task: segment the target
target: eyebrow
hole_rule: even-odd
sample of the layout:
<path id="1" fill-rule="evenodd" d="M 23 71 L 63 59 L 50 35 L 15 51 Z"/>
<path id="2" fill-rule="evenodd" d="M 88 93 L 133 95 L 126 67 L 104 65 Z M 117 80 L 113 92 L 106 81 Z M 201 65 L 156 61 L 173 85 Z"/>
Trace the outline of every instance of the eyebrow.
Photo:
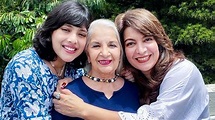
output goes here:
<path id="1" fill-rule="evenodd" d="M 111 41 L 108 43 L 120 43 L 117 41 Z"/>
<path id="2" fill-rule="evenodd" d="M 127 42 L 128 40 L 135 41 L 134 39 L 130 38 L 129 39 L 125 39 L 124 42 Z"/>
<path id="3" fill-rule="evenodd" d="M 80 31 L 87 32 L 87 29 L 84 27 L 79 27 L 75 26 L 75 27 L 77 27 Z M 75 25 L 72 25 L 67 23 L 63 25 L 73 28 L 74 26 Z"/>

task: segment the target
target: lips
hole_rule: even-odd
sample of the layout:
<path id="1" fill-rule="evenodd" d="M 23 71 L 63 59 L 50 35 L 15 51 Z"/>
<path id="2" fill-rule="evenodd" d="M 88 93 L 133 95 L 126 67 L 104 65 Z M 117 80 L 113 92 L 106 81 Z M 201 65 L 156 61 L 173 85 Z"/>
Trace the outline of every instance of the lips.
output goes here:
<path id="1" fill-rule="evenodd" d="M 75 52 L 77 49 L 77 48 L 69 46 L 64 45 L 63 47 L 65 48 L 66 52 L 71 54 Z"/>
<path id="2" fill-rule="evenodd" d="M 143 63 L 148 61 L 150 59 L 150 55 L 147 55 L 147 56 L 135 58 L 139 63 Z"/>
<path id="3" fill-rule="evenodd" d="M 111 60 L 99 60 L 98 62 L 102 65 L 107 65 L 111 63 Z"/>

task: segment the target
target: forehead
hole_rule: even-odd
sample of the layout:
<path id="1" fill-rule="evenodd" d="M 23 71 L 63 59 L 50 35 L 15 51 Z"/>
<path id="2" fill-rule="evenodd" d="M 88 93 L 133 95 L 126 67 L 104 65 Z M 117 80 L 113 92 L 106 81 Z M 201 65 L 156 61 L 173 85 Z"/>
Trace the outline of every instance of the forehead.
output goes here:
<path id="1" fill-rule="evenodd" d="M 118 41 L 117 38 L 117 36 L 113 28 L 109 27 L 97 27 L 93 29 L 91 36 L 91 42 L 94 41 Z"/>

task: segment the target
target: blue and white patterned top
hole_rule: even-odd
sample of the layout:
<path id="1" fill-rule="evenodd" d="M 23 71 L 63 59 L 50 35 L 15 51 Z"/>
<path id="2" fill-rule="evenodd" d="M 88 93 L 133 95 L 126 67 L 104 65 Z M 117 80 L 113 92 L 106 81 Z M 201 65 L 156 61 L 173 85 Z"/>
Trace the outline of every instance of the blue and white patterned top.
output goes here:
<path id="1" fill-rule="evenodd" d="M 50 120 L 51 118 L 50 113 L 53 105 L 52 100 L 53 92 L 55 91 L 58 79 L 58 77 L 54 74 L 53 74 L 49 68 L 42 59 L 41 59 L 33 48 L 28 49 L 20 52 L 16 55 L 12 59 L 8 64 L 5 70 L 2 82 L 1 94 L 0 103 L 0 120 L 36 120 L 34 119 L 41 120 Z M 65 73 L 65 77 L 71 77 L 75 79 L 83 75 L 84 72 L 83 69 L 74 69 L 67 67 Z"/>

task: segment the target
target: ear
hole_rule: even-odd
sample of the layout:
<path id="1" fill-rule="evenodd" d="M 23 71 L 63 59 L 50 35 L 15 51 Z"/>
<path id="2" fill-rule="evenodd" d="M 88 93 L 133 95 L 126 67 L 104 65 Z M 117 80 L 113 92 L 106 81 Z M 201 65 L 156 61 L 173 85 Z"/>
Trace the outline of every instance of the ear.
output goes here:
<path id="1" fill-rule="evenodd" d="M 90 58 L 91 57 L 87 56 L 87 60 L 89 64 L 91 63 Z"/>

